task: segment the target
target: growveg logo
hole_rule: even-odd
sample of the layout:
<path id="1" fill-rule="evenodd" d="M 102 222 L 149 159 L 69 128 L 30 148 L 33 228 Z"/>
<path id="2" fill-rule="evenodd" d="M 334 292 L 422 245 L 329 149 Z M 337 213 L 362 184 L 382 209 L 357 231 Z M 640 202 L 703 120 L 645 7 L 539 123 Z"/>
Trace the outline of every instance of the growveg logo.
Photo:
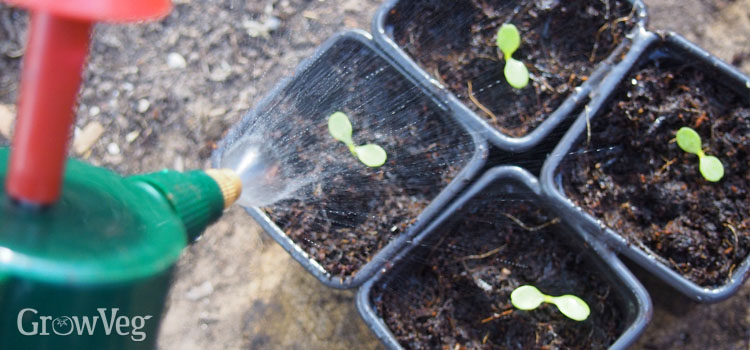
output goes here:
<path id="1" fill-rule="evenodd" d="M 139 342 L 146 339 L 147 334 L 142 330 L 152 315 L 128 317 L 123 315 L 117 316 L 119 308 L 97 308 L 98 315 L 92 316 L 56 316 L 40 315 L 36 309 L 30 308 L 25 308 L 19 311 L 17 318 L 17 328 L 21 335 L 28 336 L 58 336 L 81 335 L 93 335 L 98 332 L 102 332 L 108 336 L 114 334 L 121 336 L 128 336 L 134 341 Z"/>

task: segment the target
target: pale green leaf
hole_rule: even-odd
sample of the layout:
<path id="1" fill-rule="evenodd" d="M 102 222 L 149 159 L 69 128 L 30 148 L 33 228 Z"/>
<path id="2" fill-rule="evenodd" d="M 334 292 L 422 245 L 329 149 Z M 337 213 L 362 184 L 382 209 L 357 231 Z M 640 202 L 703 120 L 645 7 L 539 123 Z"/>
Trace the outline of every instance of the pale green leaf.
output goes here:
<path id="1" fill-rule="evenodd" d="M 505 65 L 504 71 L 505 77 L 508 83 L 513 87 L 519 89 L 523 88 L 527 86 L 529 81 L 529 74 L 527 69 L 525 65 L 521 62 L 512 58 L 508 58 Z"/>
<path id="2" fill-rule="evenodd" d="M 700 162 L 699 167 L 701 173 L 706 180 L 713 182 L 718 182 L 724 175 L 724 169 L 723 165 L 719 159 L 713 156 L 705 156 L 700 158 Z"/>
<path id="3" fill-rule="evenodd" d="M 335 139 L 344 143 L 347 145 L 351 145 L 354 143 L 352 139 L 352 126 L 346 114 L 342 112 L 335 112 L 329 117 L 328 121 L 328 125 L 329 131 L 332 136 Z"/>
<path id="4" fill-rule="evenodd" d="M 551 302 L 555 304 L 561 313 L 570 318 L 577 321 L 583 321 L 588 318 L 590 311 L 589 306 L 579 297 L 572 295 L 564 295 L 557 297 L 552 297 Z"/>
<path id="5" fill-rule="evenodd" d="M 701 139 L 696 131 L 688 127 L 681 127 L 676 134 L 677 144 L 683 151 L 694 154 L 702 154 L 701 145 Z"/>
<path id="6" fill-rule="evenodd" d="M 511 303 L 517 308 L 523 310 L 532 310 L 537 308 L 544 300 L 545 295 L 540 292 L 536 287 L 529 285 L 524 285 L 515 289 L 511 294 Z"/>
<path id="7" fill-rule="evenodd" d="M 583 321 L 589 316 L 590 312 L 589 306 L 583 300 L 576 296 L 572 295 L 563 295 L 558 297 L 546 295 L 534 286 L 528 285 L 524 285 L 515 289 L 511 294 L 511 302 L 514 307 L 523 310 L 532 310 L 537 308 L 543 302 L 555 304 L 560 312 L 567 317 L 577 321 Z"/>
<path id="8" fill-rule="evenodd" d="M 387 158 L 387 154 L 383 148 L 377 145 L 373 144 L 368 144 L 361 146 L 355 146 L 355 153 L 361 162 L 370 167 L 377 167 L 382 166 L 385 162 Z"/>
<path id="9" fill-rule="evenodd" d="M 507 23 L 501 26 L 497 33 L 496 40 L 497 45 L 503 53 L 506 60 L 517 50 L 520 45 L 520 35 L 515 25 Z"/>

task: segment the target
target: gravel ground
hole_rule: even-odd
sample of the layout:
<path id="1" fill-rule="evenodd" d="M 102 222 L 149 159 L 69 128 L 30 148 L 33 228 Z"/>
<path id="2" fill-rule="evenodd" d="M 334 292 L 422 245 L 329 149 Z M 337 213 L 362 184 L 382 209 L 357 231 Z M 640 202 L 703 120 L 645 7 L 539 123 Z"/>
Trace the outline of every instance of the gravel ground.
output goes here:
<path id="1" fill-rule="evenodd" d="M 282 77 L 290 75 L 297 63 L 333 33 L 346 28 L 367 28 L 380 0 L 317 0 L 199 1 L 177 0 L 172 14 L 156 24 L 97 25 L 77 113 L 76 142 L 70 154 L 126 174 L 157 170 L 166 167 L 185 169 L 206 167 L 211 150 L 227 129 Z M 332 291 L 322 286 L 264 234 L 244 212 L 234 207 L 197 242 L 186 250 L 180 260 L 159 339 L 160 349 L 377 349 L 382 348 L 357 315 L 351 291 Z M 659 283 L 646 281 L 657 307 L 654 320 L 636 349 L 747 349 L 750 344 L 750 286 L 727 302 L 709 306 L 690 303 Z M 674 29 L 750 74 L 750 0 L 649 0 L 652 28 Z M 12 116 L 27 19 L 22 11 L 0 7 L 0 145 L 8 144 L 8 114 Z"/>

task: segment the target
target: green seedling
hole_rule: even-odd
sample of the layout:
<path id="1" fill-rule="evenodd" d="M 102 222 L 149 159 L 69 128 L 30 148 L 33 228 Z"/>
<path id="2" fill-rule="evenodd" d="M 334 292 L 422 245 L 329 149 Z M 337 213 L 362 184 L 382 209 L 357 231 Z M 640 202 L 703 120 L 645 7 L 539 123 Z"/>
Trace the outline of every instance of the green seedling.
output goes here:
<path id="1" fill-rule="evenodd" d="M 567 317 L 576 321 L 582 321 L 586 320 L 590 313 L 589 305 L 579 297 L 573 295 L 551 296 L 544 294 L 535 287 L 530 285 L 524 285 L 515 289 L 511 294 L 511 303 L 517 308 L 523 310 L 533 310 L 540 306 L 542 302 L 551 303 L 557 306 L 558 310 Z"/>
<path id="2" fill-rule="evenodd" d="M 378 167 L 383 165 L 387 158 L 387 154 L 383 148 L 374 144 L 368 144 L 360 146 L 355 145 L 352 136 L 352 126 L 347 115 L 342 112 L 335 112 L 328 118 L 328 129 L 333 138 L 345 144 L 353 155 L 366 165 L 370 167 Z"/>
<path id="3" fill-rule="evenodd" d="M 525 65 L 521 62 L 512 58 L 512 54 L 519 48 L 521 39 L 519 32 L 515 25 L 507 23 L 502 25 L 498 31 L 496 39 L 497 45 L 502 52 L 505 60 L 504 74 L 507 81 L 512 87 L 519 89 L 526 87 L 529 81 L 529 73 Z"/>
<path id="4" fill-rule="evenodd" d="M 698 133 L 690 127 L 681 127 L 676 134 L 677 145 L 684 151 L 689 153 L 696 154 L 699 158 L 699 170 L 705 179 L 712 182 L 717 182 L 724 176 L 724 167 L 720 160 L 714 156 L 706 155 L 701 148 L 702 141 Z"/>

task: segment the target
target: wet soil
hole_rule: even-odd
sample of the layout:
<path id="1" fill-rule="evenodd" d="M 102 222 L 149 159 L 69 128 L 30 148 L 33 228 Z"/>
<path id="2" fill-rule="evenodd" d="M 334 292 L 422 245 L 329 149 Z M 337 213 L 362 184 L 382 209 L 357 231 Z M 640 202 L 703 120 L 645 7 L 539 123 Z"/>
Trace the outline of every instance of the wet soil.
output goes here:
<path id="1" fill-rule="evenodd" d="M 624 312 L 620 307 L 614 288 L 603 280 L 595 266 L 600 265 L 580 250 L 564 245 L 570 238 L 561 234 L 561 230 L 554 217 L 548 216 L 529 201 L 494 201 L 490 199 L 470 204 L 472 209 L 441 234 L 439 242 L 429 251 L 423 248 L 425 258 L 409 257 L 410 265 L 375 287 L 371 297 L 377 311 L 402 346 L 408 349 L 604 349 L 614 342 L 624 328 Z M 593 312 L 583 323 L 567 319 L 552 304 L 544 304 L 533 311 L 516 310 L 510 303 L 510 294 L 517 287 L 525 284 L 535 285 L 543 292 L 551 295 L 574 294 L 585 300 Z"/>
<path id="2" fill-rule="evenodd" d="M 389 13 L 386 25 L 395 41 L 424 69 L 438 79 L 466 105 L 504 134 L 514 137 L 524 136 L 541 124 L 592 72 L 597 63 L 605 59 L 625 37 L 635 24 L 632 7 L 627 1 L 616 0 L 598 1 L 583 0 L 569 1 L 508 1 L 464 0 L 447 3 L 435 0 L 403 1 Z M 495 38 L 500 25 L 511 22 L 518 28 L 522 38 L 521 45 L 513 56 L 527 66 L 531 76 L 531 83 L 523 89 L 515 89 L 506 83 L 503 73 L 504 63 L 495 43 Z"/>
<path id="3" fill-rule="evenodd" d="M 300 198 L 282 201 L 265 210 L 277 225 L 335 278 L 343 281 L 352 276 L 380 250 L 395 238 L 407 232 L 418 216 L 450 182 L 473 155 L 475 145 L 468 133 L 409 82 L 372 51 L 351 39 L 332 48 L 308 73 L 328 77 L 324 80 L 310 79 L 304 74 L 286 92 L 292 97 L 280 104 L 272 103 L 278 110 L 298 109 L 290 114 L 292 129 L 299 151 L 289 163 L 298 166 L 294 173 L 314 175 L 324 173 L 329 175 L 303 189 Z M 346 146 L 331 137 L 327 128 L 327 116 L 338 110 L 346 112 L 354 127 L 354 139 L 357 144 L 374 143 L 384 148 L 388 155 L 387 163 L 377 168 L 367 167 L 352 156 Z M 317 84 L 328 85 L 328 89 L 316 96 Z M 299 97 L 299 91 L 311 91 Z M 271 135 L 283 139 L 285 135 Z"/>
<path id="4" fill-rule="evenodd" d="M 591 145 L 584 144 L 565 160 L 561 168 L 564 189 L 573 201 L 637 246 L 654 255 L 665 264 L 699 285 L 712 286 L 723 284 L 750 251 L 750 204 L 747 199 L 750 186 L 750 109 L 746 98 L 724 87 L 714 74 L 702 71 L 691 64 L 667 59 L 649 62 L 631 75 L 619 88 L 613 100 L 604 110 L 603 115 L 592 120 Z M 674 141 L 676 131 L 683 126 L 693 127 L 701 136 L 706 154 L 718 156 L 725 168 L 725 175 L 717 184 L 705 181 L 698 170 L 698 158 L 681 150 Z"/>

